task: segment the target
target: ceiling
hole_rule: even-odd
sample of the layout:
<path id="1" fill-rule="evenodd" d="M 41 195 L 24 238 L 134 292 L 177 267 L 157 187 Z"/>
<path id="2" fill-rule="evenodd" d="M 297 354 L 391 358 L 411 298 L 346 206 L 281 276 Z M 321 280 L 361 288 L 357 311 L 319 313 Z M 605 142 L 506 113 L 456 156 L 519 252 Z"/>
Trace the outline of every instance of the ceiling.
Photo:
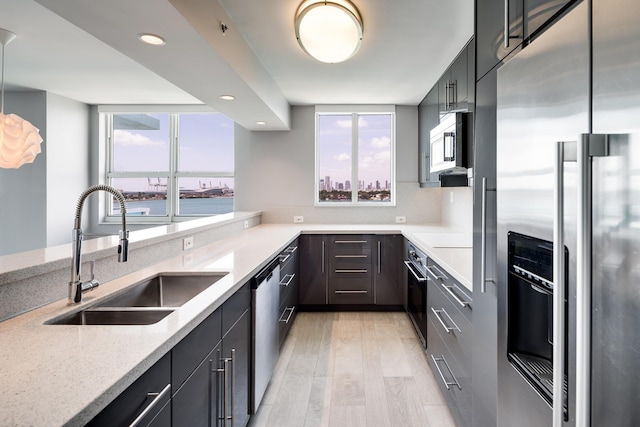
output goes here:
<path id="1" fill-rule="evenodd" d="M 89 104 L 205 104 L 223 113 L 249 130 L 281 130 L 290 128 L 289 105 L 344 104 L 384 104 L 417 105 L 473 34 L 473 0 L 352 0 L 362 15 L 364 26 L 362 47 L 353 58 L 341 64 L 326 64 L 313 60 L 300 49 L 295 38 L 293 20 L 300 0 L 121 0 L 99 1 L 73 0 L 0 0 L 0 26 L 18 35 L 5 49 L 5 90 L 43 90 Z M 137 34 L 150 31 L 164 37 L 168 42 L 162 47 L 148 46 L 138 41 Z M 235 95 L 233 102 L 220 100 L 222 94 Z M 229 28 L 224 34 L 219 27 L 222 22 Z M 256 121 L 265 121 L 267 125 L 257 125 Z M 4 108 L 10 114 L 10 104 Z"/>

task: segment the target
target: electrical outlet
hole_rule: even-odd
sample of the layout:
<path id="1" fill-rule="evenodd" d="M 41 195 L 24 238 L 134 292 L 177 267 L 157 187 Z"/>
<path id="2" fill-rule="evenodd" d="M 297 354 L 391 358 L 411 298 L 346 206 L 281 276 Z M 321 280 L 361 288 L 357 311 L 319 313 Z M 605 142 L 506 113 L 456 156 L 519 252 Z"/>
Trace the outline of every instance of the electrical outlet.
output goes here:
<path id="1" fill-rule="evenodd" d="M 406 223 L 406 216 L 396 216 L 396 223 Z"/>
<path id="2" fill-rule="evenodd" d="M 191 236 L 183 239 L 183 250 L 187 250 L 192 248 L 194 244 L 194 240 L 193 236 Z"/>
<path id="3" fill-rule="evenodd" d="M 245 220 L 243 225 L 244 227 L 244 229 L 248 229 L 249 227 L 249 221 L 247 220 Z"/>
<path id="4" fill-rule="evenodd" d="M 304 221 L 304 217 L 302 216 L 294 216 L 293 218 L 293 222 L 296 223 L 303 223 Z"/>

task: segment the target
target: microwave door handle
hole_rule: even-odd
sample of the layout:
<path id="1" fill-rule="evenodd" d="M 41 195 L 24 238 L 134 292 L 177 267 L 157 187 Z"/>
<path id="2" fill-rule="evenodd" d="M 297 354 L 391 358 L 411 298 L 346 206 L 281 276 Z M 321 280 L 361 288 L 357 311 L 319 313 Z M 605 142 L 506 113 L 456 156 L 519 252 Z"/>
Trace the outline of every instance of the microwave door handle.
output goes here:
<path id="1" fill-rule="evenodd" d="M 451 132 L 445 132 L 443 136 L 443 155 L 444 161 L 451 161 L 455 160 L 455 133 Z M 449 148 L 449 153 L 447 153 L 447 148 Z"/>

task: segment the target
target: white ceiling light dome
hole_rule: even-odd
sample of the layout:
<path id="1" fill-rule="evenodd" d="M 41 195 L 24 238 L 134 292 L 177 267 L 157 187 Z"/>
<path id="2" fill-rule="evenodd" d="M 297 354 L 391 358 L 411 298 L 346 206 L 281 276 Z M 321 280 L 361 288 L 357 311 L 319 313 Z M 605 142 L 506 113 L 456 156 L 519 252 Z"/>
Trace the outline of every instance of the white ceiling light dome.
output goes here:
<path id="1" fill-rule="evenodd" d="M 356 7 L 349 0 L 306 0 L 301 3 L 296 13 L 295 24 L 296 39 L 304 51 L 317 60 L 327 63 L 339 63 L 351 58 L 358 50 L 362 42 L 363 30 L 362 19 Z"/>

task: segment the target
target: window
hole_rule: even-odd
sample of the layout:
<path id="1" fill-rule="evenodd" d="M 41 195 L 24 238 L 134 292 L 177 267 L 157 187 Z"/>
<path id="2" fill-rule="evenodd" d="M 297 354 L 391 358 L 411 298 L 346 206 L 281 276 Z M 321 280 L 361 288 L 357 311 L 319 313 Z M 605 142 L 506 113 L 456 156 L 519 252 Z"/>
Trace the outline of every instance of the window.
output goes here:
<path id="1" fill-rule="evenodd" d="M 395 113 L 388 110 L 379 112 L 324 112 L 316 109 L 316 205 L 327 206 L 361 205 L 378 206 L 395 206 L 395 173 L 394 169 L 395 139 Z"/>
<path id="2" fill-rule="evenodd" d="M 108 113 L 103 115 L 107 136 L 106 183 L 121 191 L 127 202 L 127 216 L 136 221 L 171 221 L 189 217 L 221 214 L 233 211 L 234 181 L 234 122 L 222 114 L 212 113 L 141 113 Z M 113 198 L 113 203 L 107 205 L 107 216 L 120 216 L 120 205 Z"/>

